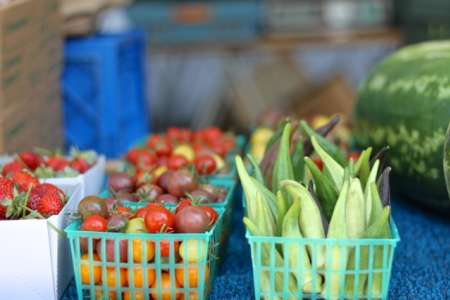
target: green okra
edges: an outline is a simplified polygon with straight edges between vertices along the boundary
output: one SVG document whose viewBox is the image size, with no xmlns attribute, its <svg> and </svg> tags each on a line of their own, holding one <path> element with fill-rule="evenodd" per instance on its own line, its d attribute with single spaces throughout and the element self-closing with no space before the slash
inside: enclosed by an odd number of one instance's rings
<svg viewBox="0 0 450 300">
<path fill-rule="evenodd" d="M 365 201 L 360 180 L 357 178 L 352 178 L 350 184 L 347 198 L 346 207 L 346 219 L 347 237 L 351 239 L 357 239 L 361 238 L 363 234 L 366 229 L 366 212 Z"/>
<path fill-rule="evenodd" d="M 363 238 L 372 239 L 383 238 L 385 234 L 385 230 L 386 226 L 389 226 L 390 209 L 387 205 L 378 216 L 375 222 L 366 229 L 363 235 Z M 346 294 L 347 298 L 359 298 L 363 297 L 366 286 L 367 278 L 368 277 L 367 273 L 361 273 L 357 274 L 355 273 L 347 276 L 346 281 Z M 360 246 L 360 251 L 359 262 L 356 261 L 356 250 L 353 250 L 350 255 L 347 271 L 364 270 L 368 270 L 369 260 L 369 246 Z M 375 257 L 374 262 L 374 269 L 379 269 L 376 265 L 377 259 L 376 260 L 378 246 L 374 252 Z M 375 273 L 373 279 L 373 283 L 378 282 L 381 278 L 374 279 L 381 274 Z M 377 287 L 378 283 L 371 285 Z"/>
<path fill-rule="evenodd" d="M 250 219 L 254 220 L 257 216 L 256 214 L 255 207 L 252 202 L 256 195 L 257 188 L 251 179 L 253 179 L 248 173 L 242 160 L 241 156 L 236 156 L 235 159 L 236 166 L 245 197 L 247 213 Z"/>
<path fill-rule="evenodd" d="M 256 207 L 257 217 L 253 221 L 262 231 L 266 236 L 275 236 L 277 233 L 276 216 L 273 215 L 268 206 L 261 193 L 257 191 L 254 201 Z"/>
<path fill-rule="evenodd" d="M 309 158 L 305 157 L 305 162 L 313 178 L 314 183 L 316 192 L 322 207 L 327 220 L 330 220 L 338 197 L 338 192 L 332 179 L 325 174 L 322 173 L 314 162 Z"/>
<path fill-rule="evenodd" d="M 270 267 L 272 269 L 279 268 L 283 266 L 284 262 L 283 258 L 273 244 L 264 242 L 261 242 L 261 261 L 259 265 L 266 268 Z M 271 276 L 270 271 L 261 271 L 260 275 L 261 277 L 261 290 L 265 293 L 270 293 L 271 286 L 270 281 Z M 252 222 L 248 217 L 244 217 L 243 221 L 247 229 L 252 235 L 259 236 L 264 236 L 257 225 Z M 284 289 L 284 277 L 282 272 L 275 272 L 274 276 L 275 280 L 274 286 L 275 288 L 275 292 L 281 293 Z M 288 288 L 293 295 L 296 291 L 297 287 L 296 282 L 294 276 L 290 273 L 288 276 Z M 255 244 L 252 255 L 256 259 L 256 248 L 258 244 Z M 275 265 L 271 265 L 271 254 L 273 253 L 275 259 L 274 262 Z M 277 296 L 269 299 L 280 299 L 282 298 Z"/>
<path fill-rule="evenodd" d="M 292 180 L 286 180 L 281 183 L 283 190 L 287 192 L 294 201 L 298 201 L 300 205 L 299 223 L 302 234 L 307 238 L 325 238 L 325 229 L 324 231 L 320 210 L 316 203 L 304 186 Z M 318 247 L 316 254 L 317 259 L 316 261 L 318 269 L 325 265 L 325 256 L 323 247 Z M 308 250 L 311 256 L 313 255 L 313 248 L 308 246 Z"/>
<path fill-rule="evenodd" d="M 311 141 L 315 150 L 319 156 L 322 161 L 324 165 L 325 170 L 326 170 L 333 180 L 337 189 L 339 189 L 342 187 L 344 175 L 344 168 L 329 155 L 321 146 L 317 141 L 315 137 L 311 137 Z"/>
<path fill-rule="evenodd" d="M 292 157 L 292 163 L 294 174 L 294 179 L 299 182 L 303 181 L 305 177 L 305 164 L 303 146 L 303 141 L 299 141 L 296 145 L 293 152 Z"/>
<path fill-rule="evenodd" d="M 256 179 L 263 184 L 265 184 L 263 175 L 261 170 L 258 164 L 253 156 L 249 153 L 247 154 L 247 158 L 251 165 L 252 165 L 254 177 Z"/>
<path fill-rule="evenodd" d="M 371 187 L 376 181 L 379 168 L 380 162 L 379 160 L 376 160 L 373 165 L 367 180 L 364 192 L 365 202 L 366 207 L 365 211 L 366 219 L 366 224 L 368 225 L 370 224 L 370 220 L 373 203 L 373 195 L 371 189 Z"/>
<path fill-rule="evenodd" d="M 284 180 L 294 180 L 294 174 L 290 152 L 290 140 L 292 124 L 288 123 L 284 127 L 276 160 L 274 165 L 272 177 L 272 190 L 275 194 L 278 191 L 280 182 Z"/>
<path fill-rule="evenodd" d="M 322 277 L 318 274 L 312 274 L 311 263 L 308 254 L 304 245 L 300 245 L 294 241 L 283 245 L 283 253 L 284 259 L 288 259 L 290 268 L 296 277 L 298 286 L 303 289 L 304 292 L 309 293 L 317 293 L 321 291 L 322 287 Z M 300 203 L 299 199 L 294 199 L 291 206 L 285 215 L 282 225 L 282 236 L 292 238 L 302 238 L 302 234 L 301 234 L 298 221 L 300 216 Z"/>
<path fill-rule="evenodd" d="M 370 147 L 361 152 L 361 153 L 358 159 L 355 164 L 354 168 L 354 172 L 353 174 L 354 176 L 358 176 L 361 170 L 364 169 L 364 172 L 370 168 L 370 159 L 372 151 L 372 148 Z M 365 185 L 362 186 L 365 187 Z"/>
<path fill-rule="evenodd" d="M 345 286 L 341 283 L 345 281 L 345 274 L 343 271 L 347 265 L 348 251 L 347 247 L 335 246 L 328 246 L 327 250 L 325 278 L 325 284 L 322 293 L 323 297 L 327 299 L 338 299 L 340 294 L 345 292 Z M 328 229 L 327 238 L 332 239 L 347 239 L 347 229 L 346 210 L 350 184 L 349 180 L 345 179 L 337 201 L 335 207 Z"/>
<path fill-rule="evenodd" d="M 283 221 L 285 217 L 285 215 L 289 207 L 288 206 L 287 202 L 283 193 L 280 189 L 276 194 L 277 214 L 277 218 L 276 222 L 277 224 L 278 233 L 281 233 Z"/>
<path fill-rule="evenodd" d="M 312 129 L 305 121 L 301 121 L 300 124 L 303 130 L 310 139 L 315 138 L 317 141 L 326 152 L 336 161 L 342 166 L 346 166 L 347 165 L 347 161 L 345 156 L 339 148 L 339 147 L 332 143 Z"/>
<path fill-rule="evenodd" d="M 276 202 L 276 198 L 275 194 L 271 192 L 268 188 L 257 180 L 251 176 L 250 180 L 256 188 L 256 191 L 260 192 L 262 194 L 263 198 L 266 202 L 269 207 L 271 212 L 272 212 L 273 216 L 276 216 L 277 214 Z"/>
</svg>

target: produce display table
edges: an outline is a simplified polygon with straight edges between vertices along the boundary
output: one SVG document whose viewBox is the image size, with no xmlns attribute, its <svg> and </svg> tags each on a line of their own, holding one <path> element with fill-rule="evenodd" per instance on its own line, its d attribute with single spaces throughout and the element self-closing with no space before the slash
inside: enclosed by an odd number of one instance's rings
<svg viewBox="0 0 450 300">
<path fill-rule="evenodd" d="M 406 203 L 397 201 L 393 203 L 392 211 L 401 236 L 401 240 L 396 251 L 390 287 L 390 299 L 448 299 L 450 295 L 450 222 L 444 218 L 423 211 Z M 232 224 L 232 233 L 229 239 L 227 249 L 220 268 L 219 273 L 215 281 L 210 299 L 253 299 L 253 287 L 252 268 L 249 247 L 245 237 L 245 233 L 242 221 L 243 212 L 240 202 L 236 201 Z M 73 283 L 67 290 L 64 300 L 75 299 L 77 294 Z"/>
</svg>

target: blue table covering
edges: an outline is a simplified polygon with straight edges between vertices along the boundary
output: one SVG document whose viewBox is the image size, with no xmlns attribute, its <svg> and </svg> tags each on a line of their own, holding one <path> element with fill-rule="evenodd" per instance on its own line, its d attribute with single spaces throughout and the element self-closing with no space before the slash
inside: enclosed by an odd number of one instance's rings
<svg viewBox="0 0 450 300">
<path fill-rule="evenodd" d="M 396 251 L 390 287 L 390 299 L 450 299 L 450 220 L 427 212 L 403 202 L 393 202 L 393 213 L 401 238 Z M 244 228 L 242 224 L 242 209 L 240 203 L 236 203 L 232 229 L 226 252 L 212 290 L 211 299 L 253 299 L 253 284 L 251 260 L 248 243 L 245 238 Z M 76 292 L 73 283 L 69 288 L 63 300 L 75 298 Z"/>
</svg>

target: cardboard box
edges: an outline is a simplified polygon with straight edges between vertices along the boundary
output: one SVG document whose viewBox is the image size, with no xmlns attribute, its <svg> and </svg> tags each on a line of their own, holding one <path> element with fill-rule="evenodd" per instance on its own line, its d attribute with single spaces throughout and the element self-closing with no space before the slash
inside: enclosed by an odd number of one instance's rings
<svg viewBox="0 0 450 300">
<path fill-rule="evenodd" d="M 63 46 L 62 36 L 61 19 L 59 12 L 59 0 L 12 0 L 10 4 L 0 5 L 0 152 L 14 152 L 38 146 L 53 148 L 62 146 L 62 116 L 60 82 Z"/>
<path fill-rule="evenodd" d="M 73 277 L 72 265 L 69 244 L 63 230 L 71 221 L 69 213 L 75 210 L 81 198 L 81 188 L 76 185 L 59 186 L 71 197 L 59 215 L 53 216 L 45 220 L 13 220 L 0 222 L 0 242 L 2 246 L 0 250 L 0 255 L 5 258 L 2 263 L 2 272 L 0 272 L 0 280 L 2 284 L 0 291 L 0 299 L 35 299 L 56 300 L 60 298 Z"/>
<path fill-rule="evenodd" d="M 0 54 L 5 51 L 13 50 L 21 47 L 28 42 L 33 35 L 33 18 L 34 6 L 32 0 L 15 0 L 0 6 Z"/>
</svg>

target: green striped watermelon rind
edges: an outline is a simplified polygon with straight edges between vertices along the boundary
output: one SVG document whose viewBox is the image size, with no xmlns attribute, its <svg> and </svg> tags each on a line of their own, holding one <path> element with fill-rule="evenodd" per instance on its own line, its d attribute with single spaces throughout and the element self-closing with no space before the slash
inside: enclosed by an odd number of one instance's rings
<svg viewBox="0 0 450 300">
<path fill-rule="evenodd" d="M 447 190 L 450 199 L 450 122 L 447 130 L 446 139 L 444 147 L 444 153 L 443 158 L 444 156 L 443 164 Z"/>
</svg>

